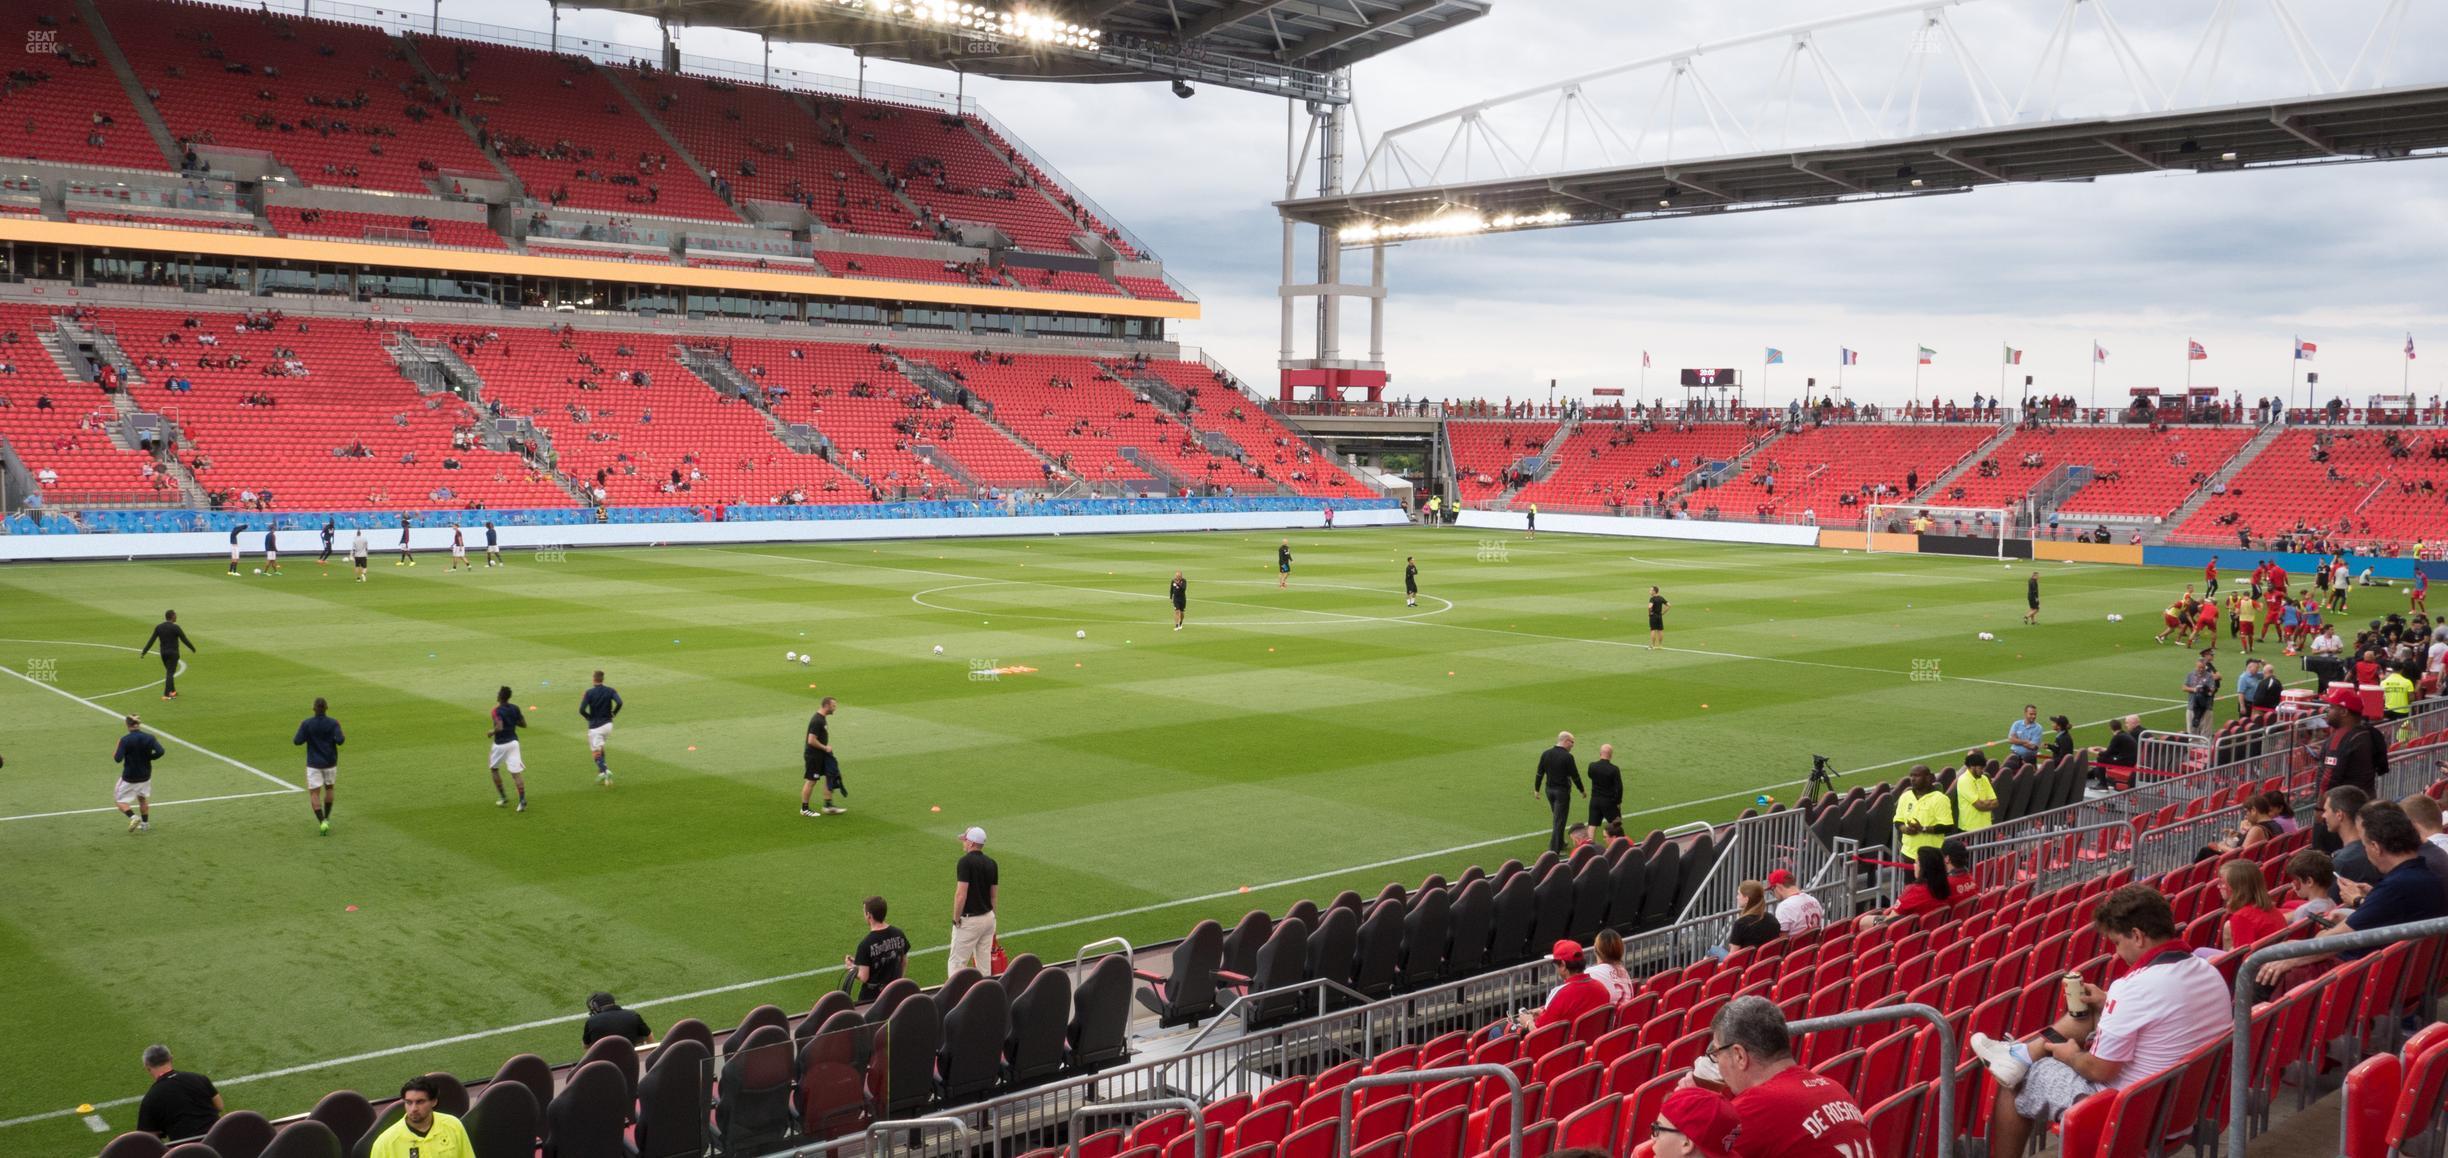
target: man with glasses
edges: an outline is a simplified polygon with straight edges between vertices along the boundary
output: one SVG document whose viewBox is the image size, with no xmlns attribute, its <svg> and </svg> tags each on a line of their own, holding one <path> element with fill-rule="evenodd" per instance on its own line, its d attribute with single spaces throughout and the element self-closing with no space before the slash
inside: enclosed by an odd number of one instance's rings
<svg viewBox="0 0 2448 1158">
<path fill-rule="evenodd" d="M 1774 1003 L 1758 995 L 1730 1001 L 1711 1021 L 1711 1041 L 1693 1075 L 1704 1082 L 1714 1075 L 1732 1095 L 1730 1102 L 1720 1098 L 1714 1117 L 1668 1118 L 1669 1125 L 1687 1136 L 1698 1152 L 1745 1158 L 1869 1158 L 1873 1151 L 1863 1112 L 1843 1086 L 1796 1062 L 1784 1016 Z"/>
</svg>

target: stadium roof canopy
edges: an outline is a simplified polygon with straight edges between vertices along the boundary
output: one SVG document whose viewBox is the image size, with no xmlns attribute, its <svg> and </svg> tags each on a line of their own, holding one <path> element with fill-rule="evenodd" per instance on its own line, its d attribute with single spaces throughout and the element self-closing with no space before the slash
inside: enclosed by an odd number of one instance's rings
<svg viewBox="0 0 2448 1158">
<path fill-rule="evenodd" d="M 2268 102 L 2089 119 L 2054 120 L 1841 145 L 1650 162 L 1577 171 L 1371 189 L 1277 202 L 1284 218 L 1337 231 L 1347 245 L 1500 231 L 1751 211 L 1851 201 L 1965 192 L 2001 184 L 2095 180 L 2100 177 L 2170 171 L 2211 172 L 2313 164 L 2448 156 L 2448 85 L 2424 85 Z"/>
<path fill-rule="evenodd" d="M 680 25 L 732 29 L 778 41 L 835 44 L 873 57 L 1005 78 L 1098 83 L 1180 80 L 1332 103 L 1348 99 L 1336 70 L 1487 14 L 1494 0 L 557 0 L 562 6 L 622 12 Z"/>
</svg>

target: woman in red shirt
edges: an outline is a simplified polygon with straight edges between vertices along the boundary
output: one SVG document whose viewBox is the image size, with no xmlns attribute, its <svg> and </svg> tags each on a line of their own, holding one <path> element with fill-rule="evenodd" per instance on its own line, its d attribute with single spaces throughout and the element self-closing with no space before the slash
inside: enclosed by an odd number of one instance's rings
<svg viewBox="0 0 2448 1158">
<path fill-rule="evenodd" d="M 2221 890 L 2226 899 L 2226 919 L 2221 923 L 2220 950 L 2231 950 L 2252 945 L 2285 928 L 2289 921 L 2278 910 L 2269 894 L 2259 865 L 2252 860 L 2239 858 L 2221 866 L 2218 877 Z"/>
<path fill-rule="evenodd" d="M 1947 908 L 1977 891 L 1977 881 L 1970 870 L 1970 855 L 1967 847 L 1957 841 L 1949 841 L 1940 849 L 1924 848 L 1919 851 L 1916 880 L 1905 888 L 1892 909 L 1867 915 L 1861 920 L 1866 928 Z"/>
</svg>

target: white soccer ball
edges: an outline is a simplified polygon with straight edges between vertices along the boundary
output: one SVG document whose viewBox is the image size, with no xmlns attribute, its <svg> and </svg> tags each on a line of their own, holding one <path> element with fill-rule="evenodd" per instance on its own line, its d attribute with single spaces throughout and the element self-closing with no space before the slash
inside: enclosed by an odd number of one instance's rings
<svg viewBox="0 0 2448 1158">
<path fill-rule="evenodd" d="M 1075 639 L 1086 639 L 1086 633 L 1083 629 L 1075 632 Z"/>
<path fill-rule="evenodd" d="M 256 568 L 251 571 L 255 575 L 262 575 L 263 573 L 262 568 Z"/>
<path fill-rule="evenodd" d="M 945 653 L 943 646 L 939 644 L 933 647 L 933 654 L 939 656 Z"/>
<path fill-rule="evenodd" d="M 2109 613 L 2106 618 L 2108 622 L 2114 623 L 2118 623 L 2122 622 L 2124 617 L 2118 613 Z"/>
<path fill-rule="evenodd" d="M 812 663 L 812 656 L 808 654 L 800 654 L 798 662 L 804 666 Z"/>
<path fill-rule="evenodd" d="M 798 653 L 794 650 L 790 651 L 786 651 L 786 662 L 792 662 L 799 659 Z"/>
<path fill-rule="evenodd" d="M 1983 631 L 1978 634 L 1978 638 L 1982 641 L 1992 641 L 1996 638 L 1993 633 Z"/>
</svg>

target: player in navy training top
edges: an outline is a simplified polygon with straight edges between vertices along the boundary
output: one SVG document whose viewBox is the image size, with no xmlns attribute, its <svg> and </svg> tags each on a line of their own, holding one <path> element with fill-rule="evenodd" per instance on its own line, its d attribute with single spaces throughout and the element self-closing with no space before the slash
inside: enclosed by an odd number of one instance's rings
<svg viewBox="0 0 2448 1158">
<path fill-rule="evenodd" d="M 497 807 L 508 804 L 500 774 L 505 767 L 510 773 L 518 795 L 517 811 L 526 811 L 527 801 L 523 778 L 524 767 L 518 736 L 518 729 L 527 725 L 520 708 L 511 702 L 512 688 L 503 685 L 497 692 L 497 702 L 490 714 L 489 732 L 491 743 L 488 765 L 497 794 Z"/>
<path fill-rule="evenodd" d="M 501 557 L 497 529 L 492 521 L 488 520 L 484 523 L 486 552 L 486 561 L 488 568 L 506 566 Z"/>
<path fill-rule="evenodd" d="M 321 834 L 328 836 L 330 832 L 330 814 L 336 806 L 336 779 L 339 748 L 345 743 L 345 737 L 338 721 L 328 714 L 328 703 L 324 697 L 313 700 L 312 715 L 302 721 L 293 735 L 293 745 L 306 748 L 305 771 L 309 802 Z"/>
<path fill-rule="evenodd" d="M 614 720 L 623 707 L 623 701 L 617 691 L 604 683 L 604 673 L 597 669 L 592 676 L 593 683 L 583 695 L 579 711 L 587 725 L 587 739 L 594 763 L 597 768 L 599 784 L 606 787 L 612 786 L 612 777 L 606 758 L 606 746 L 614 725 Z"/>
<path fill-rule="evenodd" d="M 411 531 L 412 523 L 409 515 L 401 514 L 400 519 L 399 559 L 395 560 L 395 565 L 415 566 L 411 545 Z"/>
<path fill-rule="evenodd" d="M 1173 630 L 1178 631 L 1183 629 L 1184 616 L 1186 609 L 1186 596 L 1187 584 L 1182 572 L 1177 570 L 1169 585 L 1168 593 L 1174 616 Z"/>
<path fill-rule="evenodd" d="M 319 564 L 328 565 L 334 546 L 336 531 L 336 523 L 331 519 L 327 518 L 320 531 L 321 550 L 318 560 Z"/>
<path fill-rule="evenodd" d="M 229 537 L 229 558 L 227 574 L 237 576 L 242 550 L 240 536 L 248 529 L 246 523 L 238 523 L 232 526 Z"/>
</svg>

